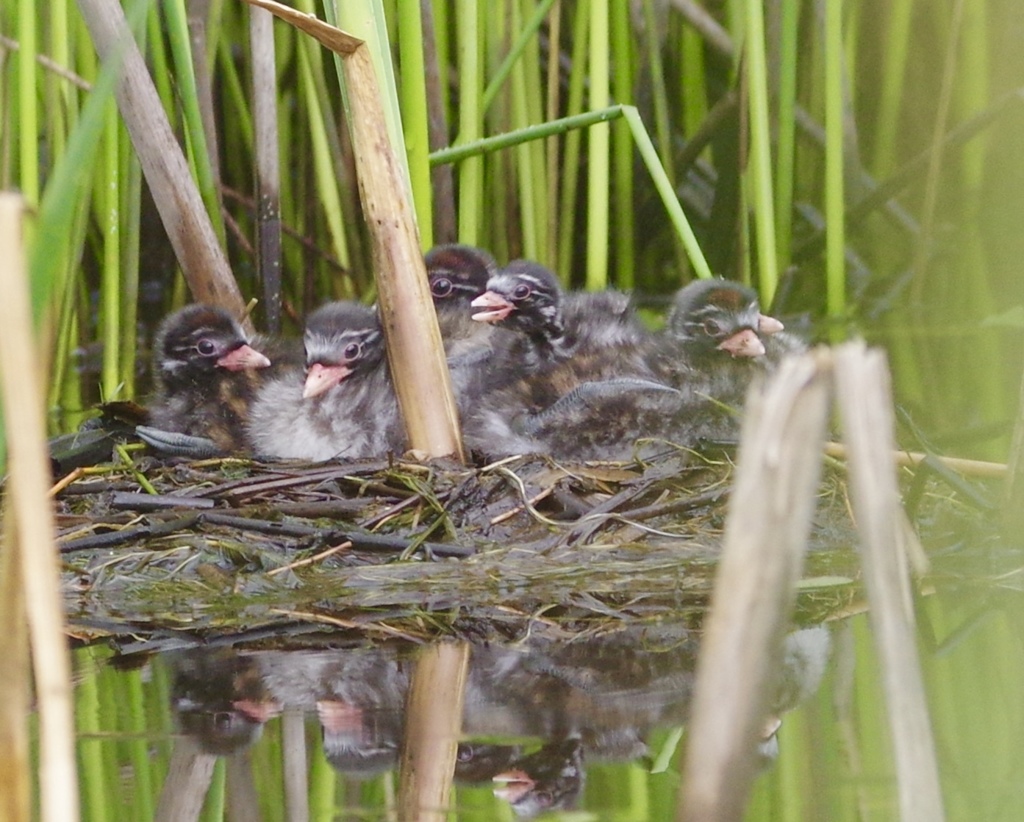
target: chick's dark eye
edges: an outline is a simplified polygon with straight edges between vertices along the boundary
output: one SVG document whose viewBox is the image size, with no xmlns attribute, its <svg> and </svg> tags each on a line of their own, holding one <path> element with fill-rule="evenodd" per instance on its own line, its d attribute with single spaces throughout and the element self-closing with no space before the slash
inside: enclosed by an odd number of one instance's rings
<svg viewBox="0 0 1024 822">
<path fill-rule="evenodd" d="M 704 331 L 711 336 L 718 336 L 722 331 L 722 325 L 717 321 L 712 319 L 708 319 L 703 322 Z"/>
<path fill-rule="evenodd" d="M 357 343 L 350 343 L 343 349 L 343 357 L 347 360 L 352 360 L 358 357 L 362 347 Z"/>
<path fill-rule="evenodd" d="M 511 295 L 514 300 L 522 300 L 528 297 L 532 293 L 532 289 L 527 284 L 520 284 L 514 288 Z"/>
<path fill-rule="evenodd" d="M 211 340 L 205 339 L 200 339 L 196 345 L 196 351 L 203 356 L 212 356 L 216 351 L 216 345 Z"/>
<path fill-rule="evenodd" d="M 431 284 L 431 289 L 432 295 L 436 298 L 440 298 L 448 296 L 451 293 L 453 286 L 450 280 L 444 277 L 440 277 L 433 280 Z"/>
</svg>

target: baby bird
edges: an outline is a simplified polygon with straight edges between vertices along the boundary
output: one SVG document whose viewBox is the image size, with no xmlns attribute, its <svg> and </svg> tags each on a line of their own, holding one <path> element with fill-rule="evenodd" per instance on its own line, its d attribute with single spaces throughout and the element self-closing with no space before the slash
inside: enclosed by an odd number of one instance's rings
<svg viewBox="0 0 1024 822">
<path fill-rule="evenodd" d="M 271 365 L 270 359 L 252 346 L 238 323 L 224 309 L 194 303 L 172 314 L 161 323 L 154 341 L 154 378 L 156 390 L 149 409 L 149 425 L 136 428 L 139 436 L 162 452 L 192 456 L 207 456 L 239 450 L 245 443 L 245 421 L 255 391 L 261 381 L 259 371 Z"/>
<path fill-rule="evenodd" d="M 496 385 L 472 408 L 463 426 L 467 445 L 491 458 L 521 453 L 547 453 L 562 459 L 628 459 L 634 441 L 646 431 L 648 414 L 675 400 L 680 392 L 656 380 L 646 359 L 652 339 L 633 314 L 627 295 L 617 292 L 606 292 L 563 295 L 554 274 L 535 263 L 516 261 L 489 281 L 487 292 L 473 304 L 486 309 L 474 318 L 508 325 L 520 334 L 504 354 L 502 373 L 512 375 L 512 381 Z"/>
<path fill-rule="evenodd" d="M 738 411 L 742 409 L 749 386 L 757 376 L 771 373 L 786 353 L 806 350 L 803 340 L 783 332 L 783 323 L 761 312 L 758 296 L 754 290 L 736 282 L 719 279 L 693 281 L 677 293 L 652 359 L 652 367 L 660 380 L 681 390 L 686 396 L 683 410 L 667 423 L 670 429 L 666 434 L 685 445 L 695 445 L 702 441 L 734 442 L 739 430 Z"/>
<path fill-rule="evenodd" d="M 472 306 L 483 309 L 472 316 L 475 320 L 497 324 L 518 334 L 505 356 L 518 373 L 535 372 L 558 362 L 581 356 L 588 356 L 612 347 L 623 357 L 632 347 L 644 345 L 648 334 L 636 317 L 627 295 L 616 291 L 563 294 L 556 275 L 540 264 L 526 260 L 514 260 L 488 280 L 487 291 L 472 302 Z M 645 367 L 637 360 L 637 367 Z"/>
<path fill-rule="evenodd" d="M 509 334 L 489 323 L 476 322 L 472 318 L 471 302 L 485 292 L 488 281 L 497 272 L 497 263 L 488 252 L 471 246 L 452 244 L 437 247 L 428 252 L 425 259 L 427 273 L 457 404 L 463 415 L 485 390 L 495 365 L 496 352 L 502 349 L 502 339 Z"/>
<path fill-rule="evenodd" d="M 441 333 L 449 360 L 458 360 L 467 356 L 471 357 L 482 348 L 489 349 L 488 341 L 494 331 L 491 326 L 473 321 L 470 308 L 473 300 L 483 294 L 489 280 L 497 271 L 496 261 L 487 251 L 467 245 L 449 244 L 436 247 L 425 255 L 426 270 Z"/>
<path fill-rule="evenodd" d="M 315 461 L 376 457 L 405 449 L 405 434 L 386 361 L 383 335 L 378 316 L 372 308 L 353 302 L 332 302 L 321 307 L 309 316 L 304 337 L 307 367 L 305 381 L 298 369 L 270 381 L 258 392 L 250 414 L 247 433 L 251 449 L 258 457 Z"/>
</svg>

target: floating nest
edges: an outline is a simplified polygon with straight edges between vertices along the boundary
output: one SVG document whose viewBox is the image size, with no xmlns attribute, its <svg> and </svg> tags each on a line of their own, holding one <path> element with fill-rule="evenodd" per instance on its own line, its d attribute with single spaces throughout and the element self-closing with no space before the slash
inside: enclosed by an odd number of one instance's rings
<svg viewBox="0 0 1024 822">
<path fill-rule="evenodd" d="M 703 455 L 667 448 L 663 455 L 641 463 L 565 464 L 541 457 L 520 457 L 473 469 L 441 460 L 425 464 L 400 459 L 307 465 L 223 459 L 201 461 L 159 460 L 132 446 L 116 446 L 116 463 L 74 470 L 56 486 L 57 520 L 71 626 L 80 639 L 128 636 L 149 641 L 187 634 L 194 638 L 326 628 L 344 629 L 366 636 L 423 639 L 462 634 L 515 636 L 526 630 L 557 634 L 594 629 L 594 618 L 615 624 L 701 612 L 710 589 L 734 466 L 729 454 Z M 847 552 L 821 551 L 852 544 L 841 472 L 829 472 L 824 482 L 812 541 L 812 571 L 827 589 L 847 580 L 853 564 Z"/>
</svg>

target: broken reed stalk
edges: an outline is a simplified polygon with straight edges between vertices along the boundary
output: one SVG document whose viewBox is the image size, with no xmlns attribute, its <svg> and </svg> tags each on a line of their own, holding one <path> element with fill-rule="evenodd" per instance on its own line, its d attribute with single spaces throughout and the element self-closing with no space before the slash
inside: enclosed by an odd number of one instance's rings
<svg viewBox="0 0 1024 822">
<path fill-rule="evenodd" d="M 449 800 L 456 762 L 458 741 L 460 737 L 465 687 L 468 673 L 469 643 L 444 642 L 423 648 L 417 660 L 407 695 L 406 716 L 400 761 L 398 818 L 405 820 L 436 820 L 442 822 L 448 818 Z"/>
<path fill-rule="evenodd" d="M 39 351 L 31 315 L 28 287 L 29 280 L 22 238 L 23 200 L 16 194 L 0 194 L 0 292 L 5 296 L 0 302 L 0 377 L 9 472 L 6 484 L 7 513 L 14 518 L 14 527 L 5 529 L 5 537 L 14 534 L 14 541 L 4 545 L 4 552 L 18 555 L 8 561 L 8 571 L 14 565 L 23 586 L 23 597 L 28 625 L 39 718 L 40 816 L 42 820 L 77 820 L 79 811 L 70 661 L 64 630 L 65 625 L 53 510 L 48 494 L 51 479 L 44 421 L 45 415 Z M 4 659 L 7 676 L 28 676 L 28 671 L 11 670 Z"/>
<path fill-rule="evenodd" d="M 411 449 L 431 457 L 455 455 L 461 462 L 463 456 L 456 407 L 430 292 L 413 212 L 407 198 L 408 187 L 388 134 L 378 83 L 369 51 L 364 42 L 311 16 L 270 0 L 246 0 L 250 5 L 263 8 L 310 35 L 340 56 L 349 109 L 349 117 L 361 203 L 371 237 L 380 316 L 387 342 L 389 364 Z"/>
<path fill-rule="evenodd" d="M 899 492 L 891 455 L 895 448 L 891 390 L 883 353 L 867 350 L 861 341 L 840 346 L 835 350 L 835 379 L 840 415 L 849 456 L 850 494 L 859 534 L 859 543 L 873 635 L 880 664 L 896 769 L 901 819 L 943 820 L 944 812 L 934 744 L 915 638 L 912 599 L 906 556 L 900 548 L 906 536 L 903 526 Z"/>
<path fill-rule="evenodd" d="M 699 659 L 684 766 L 684 791 L 676 818 L 682 822 L 741 819 L 755 772 L 756 749 L 764 724 L 773 674 L 792 613 L 818 487 L 828 405 L 827 353 L 814 352 L 785 361 L 777 374 L 760 390 L 752 390 L 745 414 L 735 484 L 730 502 L 724 542 Z"/>
<path fill-rule="evenodd" d="M 116 94 L 119 110 L 127 128 L 161 218 L 193 297 L 197 301 L 221 306 L 238 317 L 244 316 L 245 304 L 180 147 L 175 138 L 144 60 L 131 34 L 120 4 L 115 0 L 78 0 L 81 12 L 100 58 L 107 61 L 124 45 L 122 71 Z"/>
</svg>

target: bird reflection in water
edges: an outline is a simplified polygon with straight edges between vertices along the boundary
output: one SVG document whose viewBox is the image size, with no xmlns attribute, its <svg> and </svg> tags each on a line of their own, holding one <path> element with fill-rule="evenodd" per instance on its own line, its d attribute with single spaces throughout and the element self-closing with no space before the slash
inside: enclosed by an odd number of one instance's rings
<svg viewBox="0 0 1024 822">
<path fill-rule="evenodd" d="M 538 640 L 508 648 L 496 644 L 472 646 L 455 775 L 456 783 L 477 784 L 493 780 L 496 795 L 510 803 L 516 814 L 527 818 L 543 811 L 575 807 L 583 790 L 586 763 L 651 760 L 646 740 L 655 729 L 682 725 L 686 721 L 697 656 L 698 634 L 690 629 L 661 627 L 627 631 L 587 641 L 557 644 Z M 397 767 L 404 729 L 404 710 L 415 659 L 409 652 L 391 645 L 373 649 L 309 651 L 190 651 L 167 655 L 174 672 L 173 704 L 180 728 L 209 753 L 227 754 L 255 743 L 265 722 L 286 710 L 299 710 L 318 719 L 326 757 L 335 769 L 353 779 L 367 779 Z M 830 652 L 829 630 L 821 626 L 795 631 L 786 638 L 760 752 L 765 765 L 777 756 L 777 731 L 782 715 L 817 690 Z"/>
</svg>

